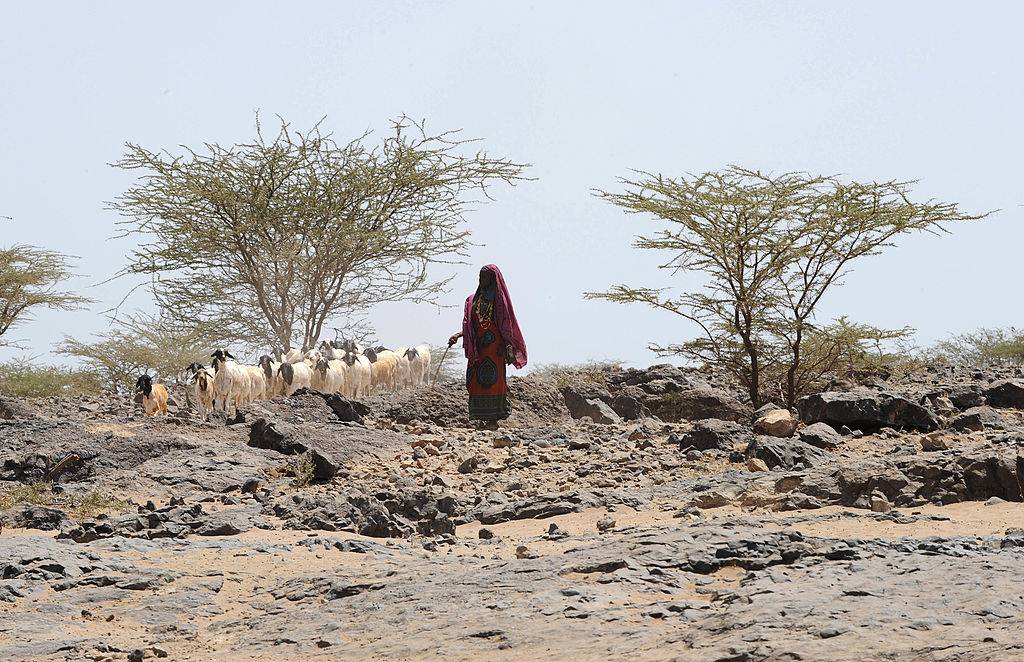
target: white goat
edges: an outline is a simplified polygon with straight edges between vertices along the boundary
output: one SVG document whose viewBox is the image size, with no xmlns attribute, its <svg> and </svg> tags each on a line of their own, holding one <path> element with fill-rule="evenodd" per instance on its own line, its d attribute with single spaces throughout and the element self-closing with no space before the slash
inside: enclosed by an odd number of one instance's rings
<svg viewBox="0 0 1024 662">
<path fill-rule="evenodd" d="M 368 358 L 362 355 L 350 351 L 345 354 L 343 361 L 348 366 L 346 390 L 345 396 L 350 397 L 358 397 L 361 395 L 368 395 L 370 389 L 372 377 L 372 367 Z"/>
<path fill-rule="evenodd" d="M 410 381 L 413 386 L 418 386 L 429 382 L 431 363 L 430 345 L 422 344 L 407 350 L 406 355 L 410 365 Z"/>
<path fill-rule="evenodd" d="M 301 361 L 297 363 L 282 363 L 278 370 L 278 373 L 282 381 L 283 394 L 289 396 L 301 388 L 310 388 L 312 384 L 313 371 L 310 365 L 306 361 Z"/>
<path fill-rule="evenodd" d="M 234 402 L 235 412 L 248 394 L 250 387 L 250 382 L 247 372 L 235 360 L 228 350 L 218 349 L 211 355 L 215 372 L 214 385 L 214 410 L 220 402 L 220 409 L 227 412 L 228 401 Z"/>
<path fill-rule="evenodd" d="M 248 387 L 245 401 L 250 402 L 264 398 L 267 390 L 267 383 L 262 366 L 241 365 L 248 379 Z"/>
<path fill-rule="evenodd" d="M 315 389 L 325 393 L 337 393 L 345 391 L 347 368 L 343 361 L 322 358 L 317 362 L 312 379 L 312 387 Z"/>
<path fill-rule="evenodd" d="M 264 399 L 270 399 L 282 393 L 281 381 L 278 372 L 281 363 L 272 359 L 269 355 L 262 355 L 259 360 L 259 365 L 263 372 L 265 384 Z"/>
<path fill-rule="evenodd" d="M 401 347 L 394 350 L 398 360 L 396 371 L 396 389 L 406 388 L 412 385 L 411 378 L 411 366 L 410 361 L 407 355 L 409 348 L 405 347 Z"/>
<path fill-rule="evenodd" d="M 201 366 L 195 369 L 192 377 L 194 393 L 198 412 L 201 419 L 205 421 L 213 408 L 214 402 L 214 389 L 215 373 L 208 368 Z"/>
</svg>

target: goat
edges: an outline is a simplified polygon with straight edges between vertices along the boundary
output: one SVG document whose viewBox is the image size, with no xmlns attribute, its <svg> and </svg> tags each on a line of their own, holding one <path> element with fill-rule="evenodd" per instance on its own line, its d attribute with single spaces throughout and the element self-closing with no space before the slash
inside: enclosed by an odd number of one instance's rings
<svg viewBox="0 0 1024 662">
<path fill-rule="evenodd" d="M 214 385 L 214 409 L 216 409 L 219 401 L 221 410 L 227 412 L 228 403 L 230 399 L 234 404 L 236 413 L 239 406 L 248 395 L 250 388 L 250 381 L 248 373 L 242 366 L 238 364 L 228 350 L 218 349 L 211 355 L 215 372 Z"/>
<path fill-rule="evenodd" d="M 284 353 L 280 359 L 282 363 L 297 363 L 303 360 L 305 351 L 301 349 L 293 349 Z"/>
<path fill-rule="evenodd" d="M 152 416 L 159 414 L 167 415 L 168 411 L 168 393 L 164 385 L 160 384 L 153 384 L 151 376 L 144 374 L 139 376 L 136 383 L 136 392 L 143 394 L 142 404 L 145 415 Z"/>
<path fill-rule="evenodd" d="M 344 356 L 343 361 L 348 366 L 347 377 L 347 397 L 358 397 L 361 395 L 368 395 L 372 379 L 372 366 L 368 358 L 360 354 L 351 351 L 347 351 Z"/>
<path fill-rule="evenodd" d="M 301 388 L 311 388 L 313 373 L 309 364 L 305 361 L 301 361 L 296 363 L 282 363 L 278 370 L 278 373 L 282 382 L 283 394 L 289 396 Z"/>
<path fill-rule="evenodd" d="M 316 363 L 311 385 L 315 389 L 325 393 L 333 393 L 344 392 L 346 384 L 347 365 L 342 361 L 322 358 Z"/>
<path fill-rule="evenodd" d="M 240 365 L 246 376 L 248 386 L 244 401 L 249 402 L 264 398 L 267 390 L 267 383 L 262 366 Z"/>
<path fill-rule="evenodd" d="M 388 388 L 395 391 L 396 383 L 396 376 L 398 365 L 398 356 L 393 352 L 382 347 L 365 349 L 364 354 L 371 363 L 371 387 L 376 390 Z"/>
<path fill-rule="evenodd" d="M 406 350 L 406 356 L 410 365 L 410 381 L 413 386 L 418 386 L 429 381 L 431 361 L 430 345 L 422 344 Z"/>
<path fill-rule="evenodd" d="M 202 420 L 206 420 L 210 412 L 213 408 L 214 400 L 214 384 L 215 374 L 205 367 L 198 364 L 193 364 L 190 369 L 194 366 L 199 365 L 193 372 L 192 378 L 198 413 Z"/>
<path fill-rule="evenodd" d="M 273 360 L 269 355 L 262 355 L 259 360 L 259 365 L 263 372 L 265 384 L 264 398 L 269 399 L 281 394 L 282 387 L 278 372 L 281 362 Z"/>
<path fill-rule="evenodd" d="M 396 371 L 396 389 L 406 388 L 412 385 L 411 378 L 411 367 L 410 360 L 407 356 L 410 348 L 405 347 L 401 347 L 394 350 L 398 360 Z"/>
</svg>

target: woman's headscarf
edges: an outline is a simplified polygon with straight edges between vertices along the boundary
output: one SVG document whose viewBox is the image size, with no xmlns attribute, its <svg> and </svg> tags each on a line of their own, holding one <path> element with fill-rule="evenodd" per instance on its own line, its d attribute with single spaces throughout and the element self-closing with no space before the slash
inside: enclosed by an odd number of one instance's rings
<svg viewBox="0 0 1024 662">
<path fill-rule="evenodd" d="M 512 302 L 502 275 L 499 269 L 496 265 L 491 264 L 484 267 L 494 275 L 495 281 L 495 320 L 505 343 L 512 345 L 513 351 L 511 362 L 517 369 L 523 368 L 527 363 L 527 348 L 517 321 Z M 478 345 L 472 322 L 472 311 L 475 294 L 468 296 L 465 304 L 463 326 L 463 343 L 465 354 L 471 364 L 475 363 L 478 355 Z"/>
</svg>

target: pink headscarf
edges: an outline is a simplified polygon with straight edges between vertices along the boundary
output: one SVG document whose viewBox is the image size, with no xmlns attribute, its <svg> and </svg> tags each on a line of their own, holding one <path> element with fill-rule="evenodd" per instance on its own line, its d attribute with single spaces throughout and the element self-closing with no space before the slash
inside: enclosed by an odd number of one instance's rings
<svg viewBox="0 0 1024 662">
<path fill-rule="evenodd" d="M 495 319 L 505 343 L 512 345 L 514 351 L 511 363 L 519 370 L 527 364 L 527 348 L 518 324 L 510 296 L 502 274 L 496 265 L 491 264 L 483 267 L 493 273 L 496 285 L 495 300 Z M 465 303 L 463 326 L 463 343 L 465 354 L 471 365 L 477 361 L 478 353 L 477 341 L 472 322 L 472 310 L 475 293 L 468 297 Z"/>
</svg>

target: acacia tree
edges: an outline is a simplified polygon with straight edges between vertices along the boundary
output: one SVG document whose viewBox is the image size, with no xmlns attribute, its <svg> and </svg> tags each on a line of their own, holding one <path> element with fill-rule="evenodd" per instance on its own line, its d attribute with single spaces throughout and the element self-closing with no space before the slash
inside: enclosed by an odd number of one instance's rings
<svg viewBox="0 0 1024 662">
<path fill-rule="evenodd" d="M 815 330 L 814 315 L 825 293 L 840 282 L 855 259 L 877 253 L 900 235 L 917 231 L 943 233 L 947 222 L 983 218 L 961 212 L 955 203 L 914 202 L 908 197 L 912 182 L 844 183 L 835 177 L 790 173 L 774 176 L 732 165 L 725 170 L 678 178 L 642 173 L 639 179 L 621 179 L 625 192 L 595 191 L 598 196 L 632 213 L 651 214 L 668 223 L 667 229 L 636 239 L 637 248 L 669 252 L 671 257 L 659 267 L 677 272 L 690 271 L 703 273 L 707 281 L 702 291 L 669 295 L 666 290 L 618 285 L 607 291 L 586 293 L 586 297 L 624 303 L 641 303 L 676 314 L 696 323 L 703 335 L 681 344 L 651 347 L 659 353 L 680 355 L 698 362 L 725 365 L 747 389 L 751 402 L 760 406 L 766 393 L 778 391 L 791 407 L 833 359 L 819 350 L 829 345 L 820 332 L 816 335 L 814 356 L 810 363 L 804 353 L 806 340 Z M 872 328 L 866 338 L 894 333 Z M 845 327 L 844 337 L 849 339 L 852 327 Z"/>
<path fill-rule="evenodd" d="M 15 326 L 30 319 L 34 309 L 43 308 L 65 310 L 79 309 L 92 301 L 88 298 L 62 290 L 60 284 L 74 276 L 71 270 L 71 258 L 61 253 L 29 245 L 18 244 L 7 248 L 0 248 L 0 347 L 16 347 L 17 343 L 3 337 Z"/>
<path fill-rule="evenodd" d="M 428 277 L 428 266 L 462 260 L 470 243 L 463 216 L 475 202 L 488 198 L 488 186 L 496 181 L 515 184 L 526 165 L 478 152 L 465 154 L 472 141 L 460 139 L 457 132 L 427 133 L 423 125 L 403 117 L 392 123 L 392 131 L 379 145 L 369 146 L 369 133 L 341 145 L 317 126 L 307 132 L 294 131 L 282 119 L 275 137 L 265 140 L 257 118 L 256 141 L 228 146 L 207 142 L 200 151 L 186 148 L 183 155 L 155 152 L 131 143 L 116 168 L 142 171 L 141 179 L 111 205 L 126 218 L 119 223 L 125 233 L 142 237 L 122 273 L 150 275 L 152 291 L 160 308 L 180 322 L 209 325 L 251 344 L 264 343 L 287 350 L 297 343 L 306 349 L 314 345 L 330 320 L 363 313 L 369 306 L 386 301 L 434 302 L 449 282 Z"/>
<path fill-rule="evenodd" d="M 118 391 L 131 390 L 138 376 L 144 373 L 180 381 L 185 367 L 194 362 L 209 363 L 210 348 L 219 345 L 226 340 L 207 327 L 184 327 L 167 316 L 138 314 L 117 320 L 112 327 L 98 334 L 95 340 L 88 342 L 66 336 L 55 352 L 77 358 L 90 370 L 100 375 Z"/>
</svg>

